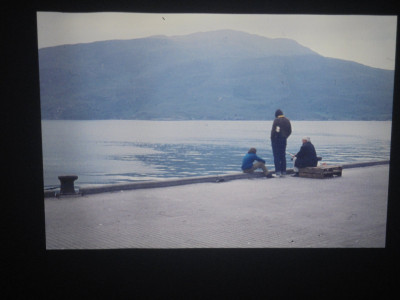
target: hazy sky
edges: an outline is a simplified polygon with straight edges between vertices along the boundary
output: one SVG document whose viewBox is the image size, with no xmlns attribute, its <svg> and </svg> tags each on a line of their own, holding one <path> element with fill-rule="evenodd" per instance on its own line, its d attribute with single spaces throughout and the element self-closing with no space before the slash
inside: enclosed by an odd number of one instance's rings
<svg viewBox="0 0 400 300">
<path fill-rule="evenodd" d="M 290 38 L 324 56 L 354 61 L 373 67 L 393 70 L 395 61 L 397 16 L 362 16 L 348 15 L 344 16 L 324 15 L 274 15 L 209 14 L 159 14 L 137 13 L 64 13 L 38 12 L 38 38 L 39 48 L 64 44 L 84 43 L 103 40 L 142 38 L 154 35 L 184 35 L 196 32 L 223 29 L 234 29 L 271 38 Z"/>
</svg>

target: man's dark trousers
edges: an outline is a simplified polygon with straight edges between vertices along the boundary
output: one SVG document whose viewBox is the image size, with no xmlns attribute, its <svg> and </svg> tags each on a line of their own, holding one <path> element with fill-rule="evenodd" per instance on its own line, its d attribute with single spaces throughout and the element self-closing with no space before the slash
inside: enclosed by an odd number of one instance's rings
<svg viewBox="0 0 400 300">
<path fill-rule="evenodd" d="M 287 138 L 281 137 L 277 137 L 272 140 L 272 146 L 273 154 L 274 158 L 275 172 L 279 174 L 279 173 L 286 174 L 286 154 Z"/>
</svg>

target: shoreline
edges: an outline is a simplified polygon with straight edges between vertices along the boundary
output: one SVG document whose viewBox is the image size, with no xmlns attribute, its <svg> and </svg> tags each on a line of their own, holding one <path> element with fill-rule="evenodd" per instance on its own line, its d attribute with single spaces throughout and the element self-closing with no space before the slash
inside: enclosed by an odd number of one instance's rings
<svg viewBox="0 0 400 300">
<path fill-rule="evenodd" d="M 211 182 L 222 182 L 240 179 L 250 179 L 263 177 L 262 172 L 256 172 L 252 174 L 244 173 L 221 175 L 212 175 L 183 178 L 162 180 L 158 181 L 145 181 L 128 183 L 110 184 L 78 188 L 80 190 L 73 195 L 59 195 L 59 188 L 51 190 L 44 190 L 44 198 L 59 197 L 81 196 L 85 195 L 103 193 L 119 191 L 167 187 L 191 184 Z M 336 164 L 345 169 L 365 167 L 377 165 L 390 164 L 390 160 L 385 160 L 383 161 L 364 162 L 345 164 Z M 293 174 L 293 169 L 288 167 L 287 172 L 288 175 Z M 275 171 L 270 171 L 270 173 L 275 174 Z"/>
</svg>

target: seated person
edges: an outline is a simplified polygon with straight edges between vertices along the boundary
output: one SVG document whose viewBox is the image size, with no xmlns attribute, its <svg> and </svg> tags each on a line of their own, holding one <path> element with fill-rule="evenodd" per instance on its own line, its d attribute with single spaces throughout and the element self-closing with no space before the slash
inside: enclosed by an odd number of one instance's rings
<svg viewBox="0 0 400 300">
<path fill-rule="evenodd" d="M 242 169 L 244 173 L 252 173 L 258 168 L 262 169 L 265 176 L 270 178 L 272 175 L 268 173 L 268 169 L 265 165 L 265 160 L 256 155 L 256 151 L 258 151 L 254 148 L 250 148 L 248 152 L 243 158 L 242 165 Z M 254 161 L 257 161 L 257 163 L 253 164 Z"/>
<path fill-rule="evenodd" d="M 314 147 L 312 143 L 311 142 L 309 137 L 303 137 L 302 140 L 302 145 L 299 152 L 295 155 L 292 155 L 293 159 L 294 166 L 294 170 L 295 174 L 292 176 L 297 177 L 299 176 L 299 168 L 312 167 L 316 167 L 318 164 L 318 160 L 316 152 Z"/>
</svg>

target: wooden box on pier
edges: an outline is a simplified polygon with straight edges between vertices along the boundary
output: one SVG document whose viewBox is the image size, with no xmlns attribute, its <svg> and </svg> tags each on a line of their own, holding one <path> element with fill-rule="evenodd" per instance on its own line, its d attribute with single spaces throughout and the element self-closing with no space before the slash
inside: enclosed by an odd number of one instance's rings
<svg viewBox="0 0 400 300">
<path fill-rule="evenodd" d="M 342 166 L 336 165 L 320 165 L 322 166 L 312 167 L 308 167 L 299 169 L 299 175 L 300 177 L 311 178 L 317 178 L 322 179 L 327 178 L 331 178 L 335 176 L 342 176 Z"/>
</svg>

